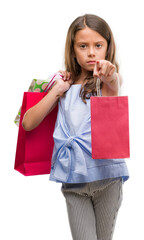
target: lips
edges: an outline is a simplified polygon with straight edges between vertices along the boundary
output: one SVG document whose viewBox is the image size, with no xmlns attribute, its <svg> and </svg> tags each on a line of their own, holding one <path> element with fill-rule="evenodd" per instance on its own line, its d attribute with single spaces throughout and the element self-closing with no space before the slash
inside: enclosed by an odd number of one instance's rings
<svg viewBox="0 0 144 240">
<path fill-rule="evenodd" d="M 95 61 L 89 61 L 86 63 L 91 64 L 95 64 L 97 62 Z"/>
</svg>

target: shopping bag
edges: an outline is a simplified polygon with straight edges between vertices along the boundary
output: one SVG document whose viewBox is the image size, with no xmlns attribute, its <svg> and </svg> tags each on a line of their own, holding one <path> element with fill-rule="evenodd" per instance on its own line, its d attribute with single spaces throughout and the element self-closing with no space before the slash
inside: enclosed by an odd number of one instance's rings
<svg viewBox="0 0 144 240">
<path fill-rule="evenodd" d="M 56 120 L 57 116 L 58 106 L 55 107 L 44 119 L 40 124 L 39 126 L 34 129 L 30 131 L 25 131 L 22 126 L 22 120 L 24 115 L 26 111 L 37 103 L 44 97 L 46 93 L 44 92 L 25 92 L 23 97 L 23 101 L 21 111 L 18 136 L 17 143 L 15 161 L 14 169 L 26 176 L 45 174 L 49 174 L 51 169 L 51 160 L 53 149 L 54 142 L 53 139 L 53 133 Z"/>
<path fill-rule="evenodd" d="M 60 72 L 57 72 L 47 78 L 46 80 L 38 79 L 33 79 L 28 89 L 28 92 L 41 92 L 46 91 L 46 92 L 53 87 L 54 84 L 57 79 L 62 78 L 62 76 Z M 19 125 L 20 118 L 21 112 L 21 107 L 20 107 L 16 116 L 14 120 L 14 122 L 18 127 Z"/>
<path fill-rule="evenodd" d="M 92 159 L 106 159 L 125 158 L 130 158 L 129 135 L 129 121 L 128 100 L 128 96 L 101 97 L 97 96 L 96 97 L 92 96 L 91 99 L 91 126 L 92 148 Z"/>
</svg>

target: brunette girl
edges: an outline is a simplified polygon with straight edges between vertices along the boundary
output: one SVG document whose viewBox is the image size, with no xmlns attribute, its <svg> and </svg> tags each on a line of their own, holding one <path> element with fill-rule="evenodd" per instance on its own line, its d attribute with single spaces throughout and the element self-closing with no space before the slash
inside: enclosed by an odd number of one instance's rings
<svg viewBox="0 0 144 240">
<path fill-rule="evenodd" d="M 121 84 L 121 77 L 119 74 L 119 68 L 115 58 L 116 50 L 115 44 L 112 32 L 108 24 L 101 18 L 95 15 L 87 14 L 76 18 L 70 26 L 67 35 L 65 50 L 65 62 L 66 72 L 62 71 L 63 79 L 58 79 L 55 85 L 45 97 L 36 105 L 27 111 L 23 120 L 23 127 L 28 131 L 36 127 L 53 108 L 58 104 L 59 109 L 53 137 L 55 142 L 53 153 L 50 180 L 55 182 L 62 183 L 62 192 L 66 200 L 68 215 L 72 236 L 74 240 L 111 240 L 113 235 L 116 218 L 122 199 L 122 188 L 123 184 L 129 177 L 127 167 L 124 159 L 92 159 L 91 148 L 91 126 L 90 103 L 90 96 L 97 95 L 96 84 L 98 78 L 101 80 L 100 89 L 101 96 L 117 96 L 119 87 Z"/>
</svg>

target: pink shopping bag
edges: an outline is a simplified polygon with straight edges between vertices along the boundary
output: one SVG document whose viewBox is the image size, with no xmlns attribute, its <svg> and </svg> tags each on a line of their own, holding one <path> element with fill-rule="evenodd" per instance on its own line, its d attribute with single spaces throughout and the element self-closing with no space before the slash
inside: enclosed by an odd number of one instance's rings
<svg viewBox="0 0 144 240">
<path fill-rule="evenodd" d="M 95 97 L 91 96 L 91 126 L 92 148 L 92 159 L 102 159 L 125 158 L 130 158 L 129 135 L 129 123 L 128 100 L 128 96 L 105 97 Z"/>
<path fill-rule="evenodd" d="M 14 169 L 26 176 L 44 174 L 49 174 L 51 169 L 51 160 L 53 149 L 54 142 L 53 139 L 53 134 L 55 123 L 57 116 L 58 106 L 55 107 L 52 112 L 50 112 L 40 124 L 40 125 L 31 131 L 25 131 L 22 126 L 22 120 L 25 112 L 31 107 L 37 103 L 43 98 L 46 93 L 44 92 L 25 92 L 23 98 L 19 128 L 17 143 L 15 161 Z"/>
</svg>

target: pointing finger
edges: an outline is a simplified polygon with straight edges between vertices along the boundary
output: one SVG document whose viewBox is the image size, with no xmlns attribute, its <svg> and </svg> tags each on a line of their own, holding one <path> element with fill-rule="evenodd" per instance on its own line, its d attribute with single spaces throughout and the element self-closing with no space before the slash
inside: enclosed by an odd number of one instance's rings
<svg viewBox="0 0 144 240">
<path fill-rule="evenodd" d="M 99 76 L 98 72 L 97 63 L 95 63 L 94 70 L 93 71 L 93 75 L 94 77 L 98 77 Z"/>
</svg>

